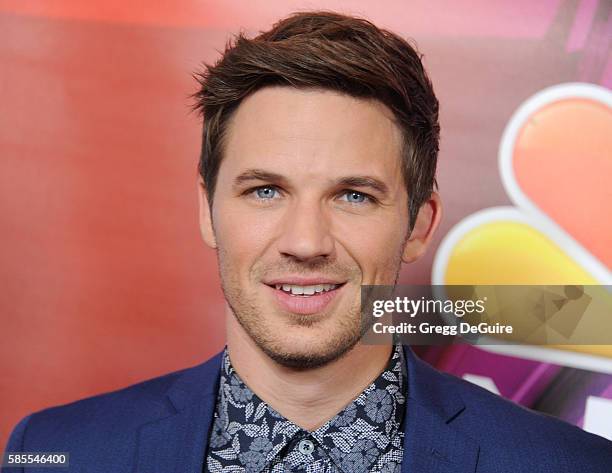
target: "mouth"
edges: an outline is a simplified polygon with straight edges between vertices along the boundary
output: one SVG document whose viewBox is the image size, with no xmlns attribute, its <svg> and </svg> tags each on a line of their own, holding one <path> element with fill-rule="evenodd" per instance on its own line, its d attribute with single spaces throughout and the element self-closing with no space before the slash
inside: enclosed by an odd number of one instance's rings
<svg viewBox="0 0 612 473">
<path fill-rule="evenodd" d="M 345 283 L 340 283 L 338 284 L 326 284 L 306 285 L 284 284 L 278 284 L 270 285 L 270 287 L 274 287 L 274 289 L 282 291 L 293 296 L 309 297 L 336 290 Z"/>
<path fill-rule="evenodd" d="M 316 284 L 292 284 L 280 282 L 265 285 L 271 289 L 276 302 L 280 308 L 289 312 L 304 315 L 313 314 L 323 311 L 342 292 L 342 288 L 346 285 L 346 282 L 338 283 L 333 283 L 323 282 Z"/>
</svg>

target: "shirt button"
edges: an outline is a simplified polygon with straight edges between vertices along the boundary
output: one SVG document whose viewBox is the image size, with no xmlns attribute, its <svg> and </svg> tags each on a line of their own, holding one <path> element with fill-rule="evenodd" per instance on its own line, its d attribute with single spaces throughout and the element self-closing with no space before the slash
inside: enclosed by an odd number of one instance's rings
<svg viewBox="0 0 612 473">
<path fill-rule="evenodd" d="M 300 441 L 298 445 L 298 450 L 303 454 L 311 454 L 314 450 L 314 443 L 307 439 L 303 439 L 305 440 Z"/>
</svg>

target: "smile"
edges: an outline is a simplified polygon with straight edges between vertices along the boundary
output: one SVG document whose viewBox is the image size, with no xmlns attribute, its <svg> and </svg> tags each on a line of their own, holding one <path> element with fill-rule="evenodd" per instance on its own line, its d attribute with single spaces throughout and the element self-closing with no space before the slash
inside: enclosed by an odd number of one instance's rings
<svg viewBox="0 0 612 473">
<path fill-rule="evenodd" d="M 291 284 L 278 281 L 266 285 L 272 293 L 273 299 L 276 305 L 281 309 L 291 313 L 305 315 L 320 313 L 329 306 L 340 294 L 347 283 L 335 283 L 321 282 L 317 284 Z"/>
<path fill-rule="evenodd" d="M 310 296 L 324 292 L 327 292 L 336 289 L 340 284 L 323 284 L 303 286 L 296 285 L 290 284 L 275 284 L 275 289 L 284 291 L 293 295 Z"/>
</svg>

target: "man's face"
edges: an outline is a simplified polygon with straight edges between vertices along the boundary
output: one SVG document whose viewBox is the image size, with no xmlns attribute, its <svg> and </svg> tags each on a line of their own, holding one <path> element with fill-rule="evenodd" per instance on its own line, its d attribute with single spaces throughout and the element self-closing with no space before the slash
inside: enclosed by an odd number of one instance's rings
<svg viewBox="0 0 612 473">
<path fill-rule="evenodd" d="M 259 348 L 280 364 L 296 367 L 315 367 L 336 359 L 353 347 L 360 338 L 360 285 L 391 284 L 396 282 L 408 236 L 407 193 L 401 173 L 401 132 L 392 120 L 392 113 L 379 102 L 354 98 L 330 91 L 293 89 L 289 87 L 269 87 L 257 91 L 242 102 L 229 123 L 224 156 L 217 178 L 211 226 L 205 196 L 202 190 L 203 233 L 211 245 L 217 247 L 222 285 L 231 313 Z"/>
</svg>

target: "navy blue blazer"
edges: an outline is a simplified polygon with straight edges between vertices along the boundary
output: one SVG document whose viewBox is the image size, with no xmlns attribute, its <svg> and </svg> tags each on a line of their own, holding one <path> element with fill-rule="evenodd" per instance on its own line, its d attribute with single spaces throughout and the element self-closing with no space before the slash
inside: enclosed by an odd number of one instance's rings
<svg viewBox="0 0 612 473">
<path fill-rule="evenodd" d="M 405 423 L 403 473 L 612 473 L 612 442 L 554 418 L 527 410 L 466 381 L 439 372 L 417 358 L 409 348 L 405 347 L 408 378 L 408 394 Z M 203 364 L 146 381 L 115 392 L 100 395 L 28 415 L 18 424 L 11 435 L 6 451 L 70 452 L 70 472 L 92 473 L 201 473 L 216 399 L 221 357 L 219 353 Z M 48 469 L 26 468 L 24 472 L 49 473 Z M 7 468 L 5 473 L 23 471 L 16 468 Z"/>
</svg>

